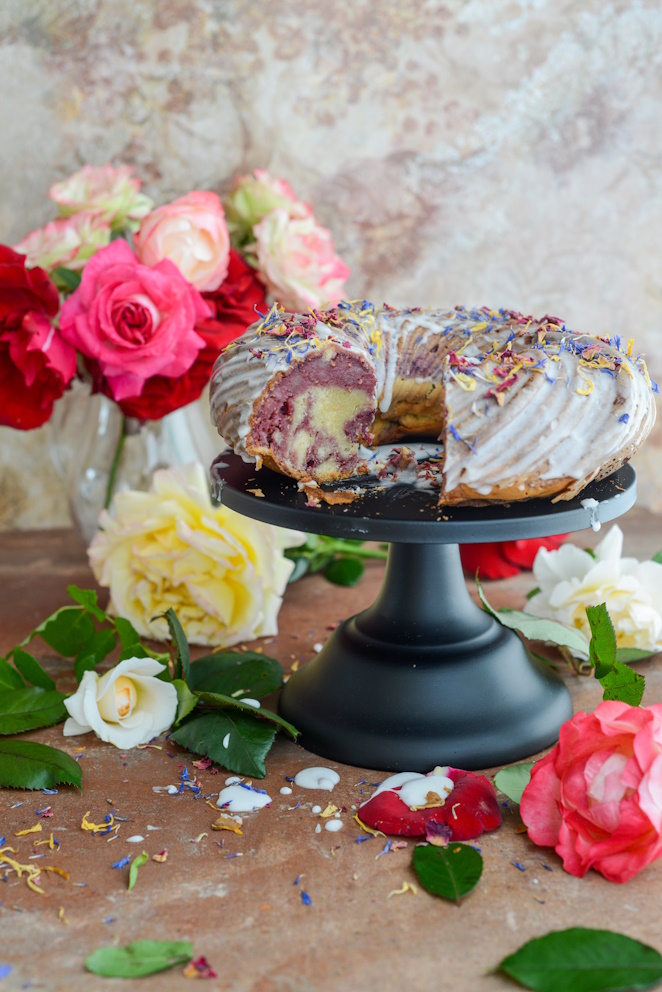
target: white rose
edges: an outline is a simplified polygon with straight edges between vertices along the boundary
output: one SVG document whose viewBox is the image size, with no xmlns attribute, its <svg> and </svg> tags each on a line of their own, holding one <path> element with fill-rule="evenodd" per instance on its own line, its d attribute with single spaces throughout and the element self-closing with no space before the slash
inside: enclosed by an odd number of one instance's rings
<svg viewBox="0 0 662 992">
<path fill-rule="evenodd" d="M 539 550 L 534 561 L 533 572 L 540 591 L 526 603 L 525 611 L 537 617 L 553 619 L 581 629 L 589 639 L 591 635 L 585 607 L 605 602 L 615 628 L 618 648 L 635 648 L 653 652 L 662 651 L 662 565 L 652 561 L 641 562 L 633 558 L 621 558 L 623 533 L 615 524 L 594 550 L 594 556 L 571 544 L 565 544 L 555 551 Z"/>
<path fill-rule="evenodd" d="M 153 618 L 173 607 L 190 643 L 225 647 L 277 633 L 277 617 L 294 563 L 283 555 L 283 549 L 303 543 L 305 536 L 256 521 L 222 506 L 212 506 L 206 474 L 200 463 L 154 472 L 150 493 L 131 491 L 116 494 L 110 513 L 103 511 L 100 517 L 100 527 L 87 552 L 97 582 L 111 589 L 109 611 L 130 620 L 140 635 L 165 640 L 170 636 L 166 620 Z"/>
<path fill-rule="evenodd" d="M 70 714 L 64 725 L 63 732 L 66 737 L 94 731 L 100 739 L 123 749 L 129 749 L 149 741 L 169 728 L 174 721 L 177 709 L 177 692 L 172 683 L 155 678 L 166 667 L 151 658 L 128 658 L 100 677 L 95 671 L 85 671 L 78 690 L 63 703 Z"/>
</svg>

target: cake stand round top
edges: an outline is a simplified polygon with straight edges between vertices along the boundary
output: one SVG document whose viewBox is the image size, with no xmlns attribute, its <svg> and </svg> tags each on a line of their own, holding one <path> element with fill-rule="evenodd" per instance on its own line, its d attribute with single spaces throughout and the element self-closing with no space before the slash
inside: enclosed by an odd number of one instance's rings
<svg viewBox="0 0 662 992">
<path fill-rule="evenodd" d="M 553 502 L 549 499 L 533 499 L 507 504 L 494 504 L 478 507 L 461 506 L 439 507 L 437 490 L 418 488 L 412 484 L 382 483 L 364 476 L 321 488 L 327 491 L 350 488 L 363 490 L 351 503 L 330 505 L 324 502 L 318 507 L 307 506 L 307 494 L 299 490 L 297 481 L 266 468 L 257 470 L 254 464 L 244 462 L 237 454 L 225 453 L 216 458 L 211 468 L 212 496 L 224 505 L 249 517 L 283 527 L 333 536 L 398 543 L 472 543 L 525 539 L 581 530 L 614 520 L 632 507 L 636 498 L 636 477 L 631 465 L 624 466 L 605 479 L 591 483 L 573 500 Z"/>
</svg>

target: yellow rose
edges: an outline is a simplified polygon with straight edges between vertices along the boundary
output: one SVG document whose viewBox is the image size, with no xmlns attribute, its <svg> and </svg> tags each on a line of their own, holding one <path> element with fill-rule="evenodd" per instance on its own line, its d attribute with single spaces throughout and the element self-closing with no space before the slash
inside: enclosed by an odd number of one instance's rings
<svg viewBox="0 0 662 992">
<path fill-rule="evenodd" d="M 141 635 L 164 640 L 169 636 L 166 620 L 152 618 L 173 607 L 191 644 L 230 646 L 249 639 L 277 634 L 277 617 L 293 563 L 282 555 L 284 549 L 302 543 L 304 536 L 253 520 L 224 507 L 212 507 L 204 467 L 196 463 L 155 472 L 150 493 L 128 491 L 116 495 L 110 513 L 103 511 L 99 521 L 100 527 L 87 552 L 97 581 L 111 590 L 110 611 L 129 620 Z"/>
</svg>

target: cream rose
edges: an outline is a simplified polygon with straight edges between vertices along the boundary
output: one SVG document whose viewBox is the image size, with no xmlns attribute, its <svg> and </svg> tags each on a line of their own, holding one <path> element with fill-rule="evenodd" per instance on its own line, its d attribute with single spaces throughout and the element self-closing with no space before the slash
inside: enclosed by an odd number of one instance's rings
<svg viewBox="0 0 662 992">
<path fill-rule="evenodd" d="M 304 536 L 249 519 L 222 506 L 212 507 L 205 470 L 199 463 L 155 472 L 150 493 L 128 491 L 116 495 L 111 512 L 101 511 L 100 528 L 87 551 L 96 579 L 111 590 L 110 610 L 131 621 L 141 635 L 167 640 L 169 633 L 165 619 L 151 620 L 173 607 L 191 644 L 226 646 L 277 633 L 277 617 L 293 563 L 284 557 L 282 550 L 302 543 Z"/>
<path fill-rule="evenodd" d="M 100 213 L 81 212 L 70 217 L 60 219 L 47 224 L 45 228 L 32 231 L 17 244 L 13 246 L 14 250 L 26 256 L 26 265 L 31 268 L 38 266 L 50 272 L 55 268 L 61 266 L 74 271 L 82 270 L 85 264 L 93 254 L 110 243 L 111 235 L 111 227 Z"/>
<path fill-rule="evenodd" d="M 98 167 L 87 165 L 66 179 L 51 186 L 48 196 L 57 204 L 62 218 L 83 211 L 98 211 L 114 230 L 128 229 L 132 231 L 137 230 L 140 220 L 148 214 L 154 202 L 139 191 L 143 182 L 132 174 L 133 170 L 124 164 L 116 168 L 108 164 Z"/>
<path fill-rule="evenodd" d="M 254 228 L 255 244 L 246 248 L 247 254 L 255 258 L 258 273 L 277 301 L 287 309 L 296 311 L 310 307 L 317 308 L 324 304 L 337 302 L 344 294 L 345 282 L 351 272 L 335 252 L 330 232 L 317 224 L 313 216 L 293 220 L 285 210 L 277 209 L 266 216 Z"/>
<path fill-rule="evenodd" d="M 64 723 L 63 733 L 67 737 L 94 731 L 100 739 L 123 749 L 128 749 L 147 742 L 170 728 L 177 713 L 177 692 L 172 683 L 155 678 L 165 669 L 163 665 L 150 658 L 128 658 L 100 677 L 95 671 L 85 671 L 78 690 L 63 703 L 71 716 Z"/>
<path fill-rule="evenodd" d="M 618 648 L 635 648 L 653 652 L 662 651 L 662 565 L 652 561 L 641 562 L 633 558 L 622 558 L 623 533 L 615 524 L 594 550 L 595 557 L 572 544 L 565 544 L 555 551 L 539 550 L 532 567 L 540 592 L 527 601 L 525 611 L 537 617 L 550 618 L 581 629 L 590 640 L 591 634 L 585 607 L 605 602 L 614 625 Z"/>
<path fill-rule="evenodd" d="M 184 277 L 200 291 L 212 291 L 217 289 L 226 277 L 229 263 L 230 242 L 222 204 L 218 196 L 212 192 L 194 191 L 152 211 L 144 218 L 134 239 L 136 252 L 141 262 L 151 268 L 166 257 L 175 264 Z"/>
<path fill-rule="evenodd" d="M 314 215 L 310 205 L 298 199 L 287 181 L 272 177 L 265 169 L 255 169 L 252 173 L 238 177 L 233 188 L 226 201 L 226 217 L 233 244 L 240 247 L 254 240 L 253 229 L 266 215 L 277 209 L 284 210 L 290 218 L 304 218 Z"/>
</svg>

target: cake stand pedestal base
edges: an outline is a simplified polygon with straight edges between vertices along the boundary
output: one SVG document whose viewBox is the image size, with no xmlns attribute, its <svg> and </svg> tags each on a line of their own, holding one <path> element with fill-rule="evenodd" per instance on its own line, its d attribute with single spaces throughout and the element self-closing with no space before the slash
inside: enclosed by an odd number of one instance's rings
<svg viewBox="0 0 662 992">
<path fill-rule="evenodd" d="M 280 713 L 303 733 L 299 743 L 316 754 L 349 764 L 394 771 L 407 770 L 426 772 L 438 764 L 473 769 L 525 758 L 556 741 L 561 724 L 573 715 L 570 694 L 558 676 L 528 653 L 519 637 L 474 604 L 466 588 L 457 544 L 391 544 L 383 589 L 372 607 L 342 623 L 329 638 L 323 650 L 289 681 L 281 693 Z"/>
</svg>

